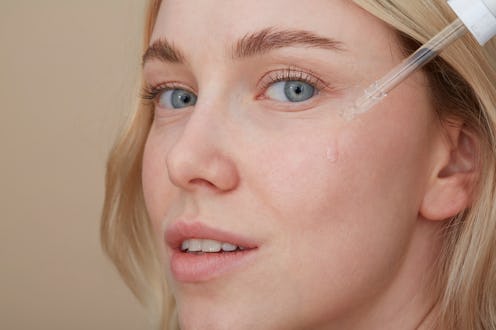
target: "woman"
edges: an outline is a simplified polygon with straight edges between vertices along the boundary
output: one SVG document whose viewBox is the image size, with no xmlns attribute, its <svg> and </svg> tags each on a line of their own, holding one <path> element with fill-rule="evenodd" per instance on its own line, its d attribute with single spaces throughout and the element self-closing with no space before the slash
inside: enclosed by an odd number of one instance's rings
<svg viewBox="0 0 496 330">
<path fill-rule="evenodd" d="M 134 293 L 160 316 L 162 329 L 269 329 L 496 329 L 496 229 L 495 184 L 496 83 L 494 42 L 483 49 L 469 36 L 449 48 L 440 58 L 402 84 L 373 110 L 350 121 L 339 115 L 355 91 L 373 82 L 455 18 L 445 1 L 317 0 L 307 4 L 295 0 L 252 2 L 234 0 L 196 1 L 151 1 L 146 30 L 143 63 L 144 101 L 110 155 L 102 229 L 102 243 Z"/>
</svg>

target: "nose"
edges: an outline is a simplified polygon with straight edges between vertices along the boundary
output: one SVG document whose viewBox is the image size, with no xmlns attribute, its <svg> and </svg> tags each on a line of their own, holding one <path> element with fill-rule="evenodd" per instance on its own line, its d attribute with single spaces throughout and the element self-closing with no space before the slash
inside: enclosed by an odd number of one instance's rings
<svg viewBox="0 0 496 330">
<path fill-rule="evenodd" d="M 239 183 L 239 174 L 235 162 L 230 155 L 229 140 L 229 136 L 223 129 L 225 120 L 222 116 L 216 115 L 211 112 L 202 114 L 201 109 L 195 109 L 188 120 L 176 142 L 169 151 L 166 160 L 167 169 L 170 181 L 176 186 L 188 191 L 195 191 L 201 189 L 218 192 L 227 192 L 235 189 Z"/>
</svg>

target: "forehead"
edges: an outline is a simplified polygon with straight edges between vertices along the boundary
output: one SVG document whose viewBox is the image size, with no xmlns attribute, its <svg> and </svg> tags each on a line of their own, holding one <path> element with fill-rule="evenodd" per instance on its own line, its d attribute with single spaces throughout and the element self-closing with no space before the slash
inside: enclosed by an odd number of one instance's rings
<svg viewBox="0 0 496 330">
<path fill-rule="evenodd" d="M 227 45 L 248 34 L 270 27 L 274 27 L 282 29 L 293 29 L 306 30 L 334 38 L 347 44 L 352 52 L 355 46 L 359 48 L 367 48 L 381 51 L 385 43 L 390 43 L 393 33 L 385 24 L 348 0 L 314 0 L 306 2 L 299 0 L 273 0 L 257 1 L 235 0 L 164 0 L 161 6 L 151 40 L 153 42 L 164 37 L 178 45 L 194 52 L 196 48 L 210 46 L 214 49 Z"/>
</svg>

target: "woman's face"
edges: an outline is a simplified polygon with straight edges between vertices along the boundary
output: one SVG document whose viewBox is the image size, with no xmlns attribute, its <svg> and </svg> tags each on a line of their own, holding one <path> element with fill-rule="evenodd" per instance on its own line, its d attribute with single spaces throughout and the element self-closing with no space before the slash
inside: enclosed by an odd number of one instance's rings
<svg viewBox="0 0 496 330">
<path fill-rule="evenodd" d="M 168 0 L 162 4 L 151 40 L 152 46 L 145 56 L 144 77 L 156 102 L 154 118 L 144 152 L 143 183 L 146 205 L 158 239 L 169 284 L 177 302 L 179 317 L 184 329 L 304 329 L 331 328 L 354 324 L 389 293 L 394 283 L 407 283 L 403 270 L 419 219 L 419 207 L 431 171 L 432 143 L 439 135 L 422 75 L 415 75 L 395 90 L 375 109 L 350 121 L 339 116 L 353 92 L 378 78 L 399 62 L 402 56 L 395 36 L 389 28 L 349 1 L 319 0 L 304 2 L 297 0 L 246 1 L 236 0 L 198 1 Z"/>
</svg>

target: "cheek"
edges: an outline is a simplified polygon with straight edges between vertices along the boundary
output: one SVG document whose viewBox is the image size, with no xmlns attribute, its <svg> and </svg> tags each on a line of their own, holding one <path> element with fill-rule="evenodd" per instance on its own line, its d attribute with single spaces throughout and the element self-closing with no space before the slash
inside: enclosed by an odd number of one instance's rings
<svg viewBox="0 0 496 330">
<path fill-rule="evenodd" d="M 313 122 L 309 127 L 290 129 L 274 137 L 270 136 L 262 143 L 257 143 L 257 148 L 251 149 L 249 154 L 243 156 L 243 172 L 247 173 L 245 181 L 259 198 L 266 201 L 272 208 L 283 212 L 288 209 L 293 215 L 297 214 L 306 218 L 315 211 L 315 207 L 324 196 L 329 185 L 329 177 L 338 172 L 341 165 L 339 160 L 340 154 L 337 130 L 331 126 L 320 127 Z M 297 209 L 298 213 L 292 213 Z"/>
<path fill-rule="evenodd" d="M 162 224 L 165 214 L 173 197 L 174 190 L 168 178 L 166 167 L 166 155 L 168 149 L 161 138 L 154 133 L 153 128 L 147 139 L 143 155 L 142 170 L 143 191 L 146 208 L 151 221 L 156 233 L 163 232 Z"/>
<path fill-rule="evenodd" d="M 298 301 L 300 315 L 317 315 L 325 319 L 331 313 L 336 313 L 371 295 L 388 280 L 402 251 L 412 222 L 401 222 L 395 217 L 412 217 L 413 212 L 404 205 L 392 200 L 387 190 L 394 190 L 396 177 L 388 173 L 395 165 L 396 160 L 357 148 L 358 141 L 343 133 L 329 134 L 325 137 L 314 131 L 301 135 L 311 137 L 300 141 L 294 139 L 284 144 L 270 144 L 272 156 L 263 157 L 264 163 L 257 162 L 258 175 L 249 182 L 258 188 L 254 193 L 264 207 L 270 206 L 272 214 L 270 223 L 263 223 L 264 227 L 276 233 L 270 243 L 277 247 L 277 257 L 267 269 L 266 277 L 270 278 L 281 269 L 285 270 L 279 287 L 266 289 L 270 292 L 276 291 L 289 301 Z M 375 152 L 381 153 L 380 147 L 368 142 L 369 148 L 376 148 Z M 245 159 L 259 159 L 250 156 Z"/>
<path fill-rule="evenodd" d="M 160 204 L 160 184 L 159 179 L 161 175 L 160 166 L 159 164 L 161 163 L 159 154 L 157 151 L 157 147 L 149 137 L 146 143 L 143 156 L 142 171 L 142 177 L 144 198 L 147 211 L 155 228 L 156 225 L 156 221 L 159 216 L 161 207 Z"/>
<path fill-rule="evenodd" d="M 316 131 L 298 132 L 297 136 L 304 136 L 304 139 L 288 138 L 279 143 L 273 143 L 255 151 L 256 155 L 246 155 L 244 164 L 253 163 L 253 168 L 246 171 L 253 173 L 244 180 L 255 189 L 254 194 L 259 196 L 286 218 L 295 218 L 304 219 L 306 227 L 312 224 L 318 225 L 330 218 L 347 218 L 352 215 L 369 216 L 371 209 L 376 209 L 375 214 L 399 201 L 399 190 L 411 188 L 410 183 L 415 177 L 415 156 L 407 141 L 399 142 L 395 132 L 384 133 L 386 128 L 377 128 L 373 131 L 362 130 L 327 128 L 332 134 Z M 262 162 L 249 160 L 265 159 Z M 294 225 L 300 225 L 300 219 Z"/>
<path fill-rule="evenodd" d="M 259 176 L 251 181 L 258 181 L 257 196 L 276 210 L 273 217 L 277 223 L 278 242 L 282 247 L 283 255 L 278 259 L 292 274 L 286 278 L 295 294 L 306 299 L 330 304 L 337 301 L 343 302 L 343 306 L 384 285 L 391 278 L 405 250 L 416 221 L 426 175 L 428 135 L 423 118 L 414 115 L 391 118 L 390 124 L 375 115 L 366 120 L 368 126 L 352 123 L 341 129 L 323 129 L 299 133 L 307 139 L 287 141 L 283 144 L 272 144 L 262 151 L 264 163 L 257 162 Z"/>
</svg>

